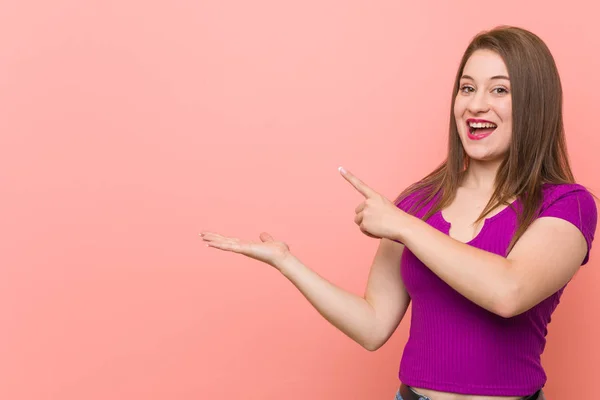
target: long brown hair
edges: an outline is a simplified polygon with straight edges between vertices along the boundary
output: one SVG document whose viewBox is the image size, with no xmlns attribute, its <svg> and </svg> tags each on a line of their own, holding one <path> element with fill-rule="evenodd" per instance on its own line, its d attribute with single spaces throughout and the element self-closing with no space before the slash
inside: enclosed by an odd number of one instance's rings
<svg viewBox="0 0 600 400">
<path fill-rule="evenodd" d="M 469 160 L 460 140 L 453 111 L 460 81 L 466 62 L 475 51 L 483 49 L 493 51 L 501 56 L 508 70 L 512 91 L 512 135 L 510 147 L 497 172 L 494 191 L 488 203 L 475 223 L 481 222 L 492 210 L 503 204 L 509 206 L 509 199 L 517 198 L 522 205 L 522 212 L 518 212 L 518 227 L 508 247 L 507 254 L 535 219 L 542 200 L 542 184 L 547 183 L 559 184 L 575 182 L 569 163 L 565 139 L 562 109 L 563 97 L 560 79 L 554 59 L 545 43 L 535 34 L 517 27 L 501 26 L 474 37 L 463 55 L 453 87 L 450 117 L 448 151 L 446 160 L 431 173 L 402 192 L 396 200 L 396 204 L 414 192 L 419 192 L 419 199 L 409 212 L 414 213 L 435 198 L 435 204 L 421 219 L 426 220 L 432 215 L 448 206 L 454 199 Z"/>
</svg>

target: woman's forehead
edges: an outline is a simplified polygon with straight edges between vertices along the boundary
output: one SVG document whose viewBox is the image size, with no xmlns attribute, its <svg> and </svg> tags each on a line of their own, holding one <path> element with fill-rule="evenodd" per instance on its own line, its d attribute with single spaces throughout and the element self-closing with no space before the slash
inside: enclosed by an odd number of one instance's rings
<svg viewBox="0 0 600 400">
<path fill-rule="evenodd" d="M 465 79 L 480 80 L 485 80 L 503 78 L 509 78 L 507 68 L 501 56 L 496 52 L 489 50 L 476 50 L 469 58 L 466 63 L 461 77 Z"/>
</svg>

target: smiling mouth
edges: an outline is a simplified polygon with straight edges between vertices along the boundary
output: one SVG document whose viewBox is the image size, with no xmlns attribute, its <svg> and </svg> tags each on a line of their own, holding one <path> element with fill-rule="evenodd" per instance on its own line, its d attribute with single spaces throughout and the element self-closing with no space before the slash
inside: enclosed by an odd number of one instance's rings
<svg viewBox="0 0 600 400">
<path fill-rule="evenodd" d="M 469 132 L 472 134 L 477 134 L 478 131 L 488 131 L 492 130 L 492 131 L 498 127 L 499 126 L 495 124 L 490 122 L 469 122 L 468 124 L 469 128 Z"/>
<path fill-rule="evenodd" d="M 472 122 L 468 121 L 467 124 L 469 131 L 470 134 L 475 136 L 479 135 L 488 134 L 494 131 L 497 127 L 497 125 L 493 123 L 489 122 Z"/>
</svg>

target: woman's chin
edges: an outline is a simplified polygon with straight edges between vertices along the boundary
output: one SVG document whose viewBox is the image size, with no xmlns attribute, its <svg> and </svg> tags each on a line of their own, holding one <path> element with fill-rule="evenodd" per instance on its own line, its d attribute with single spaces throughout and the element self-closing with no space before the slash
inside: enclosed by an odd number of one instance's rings
<svg viewBox="0 0 600 400">
<path fill-rule="evenodd" d="M 505 156 L 496 152 L 491 152 L 486 149 L 465 149 L 466 153 L 470 160 L 481 162 L 496 162 L 501 161 Z"/>
</svg>

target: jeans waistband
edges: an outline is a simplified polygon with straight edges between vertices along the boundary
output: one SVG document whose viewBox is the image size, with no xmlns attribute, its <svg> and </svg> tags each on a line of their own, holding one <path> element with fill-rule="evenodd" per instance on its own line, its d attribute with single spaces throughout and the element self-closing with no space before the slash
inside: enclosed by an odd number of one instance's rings
<svg viewBox="0 0 600 400">
<path fill-rule="evenodd" d="M 423 395 L 416 392 L 411 388 L 405 384 L 401 384 L 400 388 L 396 395 L 396 400 L 436 400 Z M 522 400 L 544 400 L 545 398 L 542 389 L 533 394 L 522 398 Z"/>
</svg>

